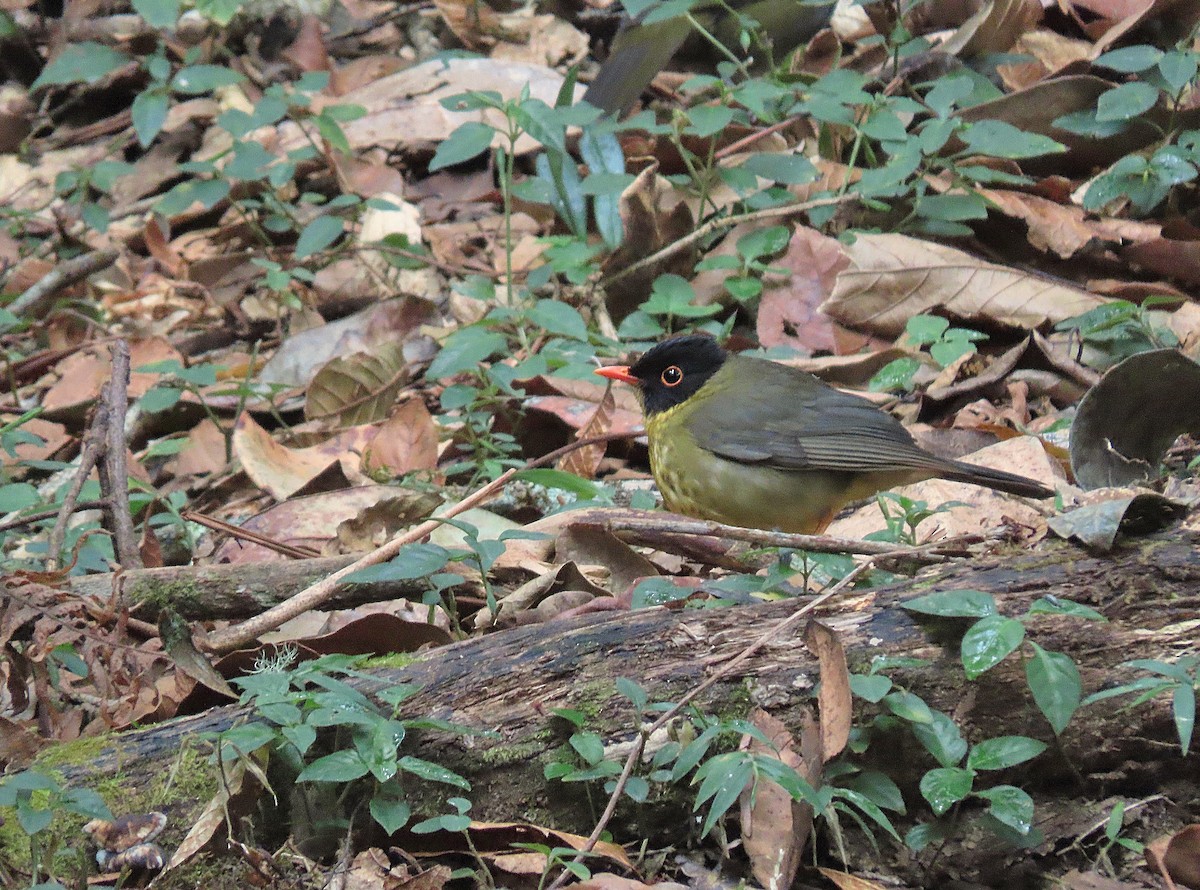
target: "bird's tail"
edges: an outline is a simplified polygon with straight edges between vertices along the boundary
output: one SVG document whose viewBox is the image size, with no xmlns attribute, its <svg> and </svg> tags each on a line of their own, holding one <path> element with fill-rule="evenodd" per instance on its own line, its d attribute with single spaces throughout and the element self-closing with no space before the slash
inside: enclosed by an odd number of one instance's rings
<svg viewBox="0 0 1200 890">
<path fill-rule="evenodd" d="M 948 469 L 940 474 L 945 479 L 972 484 L 1020 496 L 1042 499 L 1053 496 L 1055 492 L 1051 489 L 1034 480 L 1019 475 L 959 461 L 947 461 Z"/>
</svg>

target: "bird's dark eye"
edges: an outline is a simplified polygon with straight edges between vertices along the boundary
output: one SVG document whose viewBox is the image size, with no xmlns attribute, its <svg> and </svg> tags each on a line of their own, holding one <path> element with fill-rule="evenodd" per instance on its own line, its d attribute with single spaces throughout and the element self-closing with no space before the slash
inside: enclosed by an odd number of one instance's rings
<svg viewBox="0 0 1200 890">
<path fill-rule="evenodd" d="M 678 385 L 683 381 L 684 375 L 681 369 L 675 365 L 665 368 L 660 377 L 662 384 L 668 387 L 674 387 Z"/>
</svg>

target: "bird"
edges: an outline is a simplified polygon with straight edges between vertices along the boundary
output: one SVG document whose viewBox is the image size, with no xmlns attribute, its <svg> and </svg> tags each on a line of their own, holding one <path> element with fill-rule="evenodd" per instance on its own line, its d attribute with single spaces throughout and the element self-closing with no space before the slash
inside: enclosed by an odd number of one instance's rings
<svg viewBox="0 0 1200 890">
<path fill-rule="evenodd" d="M 595 374 L 633 386 L 644 413 L 651 470 L 668 509 L 695 518 L 743 527 L 803 534 L 820 534 L 845 505 L 897 486 L 937 477 L 1031 498 L 1048 498 L 1055 492 L 1036 481 L 1018 475 L 937 456 L 921 448 L 898 420 L 862 397 L 834 389 L 808 373 L 772 361 L 730 353 L 707 335 L 692 334 L 662 340 L 631 365 L 599 367 Z"/>
<path fill-rule="evenodd" d="M 656 74 L 682 49 L 694 33 L 692 22 L 684 15 L 647 21 L 647 16 L 656 10 L 652 5 L 634 19 L 626 19 L 613 41 L 609 54 L 583 98 L 593 106 L 611 114 L 619 114 L 631 107 Z M 771 42 L 773 53 L 778 60 L 812 37 L 828 23 L 836 4 L 827 0 L 735 0 L 728 6 L 710 1 L 693 4 L 692 13 L 698 22 L 734 56 L 745 57 L 748 51 L 740 45 L 740 36 L 749 20 L 758 24 L 754 27 Z M 707 40 L 697 41 L 693 55 L 710 60 L 710 70 L 720 60 L 728 58 Z M 752 44 L 749 53 L 762 55 Z"/>
</svg>

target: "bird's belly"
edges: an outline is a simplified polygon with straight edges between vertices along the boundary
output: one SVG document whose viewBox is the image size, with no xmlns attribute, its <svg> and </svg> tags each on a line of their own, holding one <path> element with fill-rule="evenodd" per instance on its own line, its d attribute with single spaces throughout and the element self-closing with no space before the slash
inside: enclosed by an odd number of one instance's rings
<svg viewBox="0 0 1200 890">
<path fill-rule="evenodd" d="M 667 507 L 682 514 L 744 527 L 770 529 L 793 533 L 814 533 L 822 530 L 841 507 L 855 494 L 852 474 L 826 471 L 787 471 L 729 461 L 688 442 L 666 442 L 651 440 L 651 467 Z"/>
</svg>

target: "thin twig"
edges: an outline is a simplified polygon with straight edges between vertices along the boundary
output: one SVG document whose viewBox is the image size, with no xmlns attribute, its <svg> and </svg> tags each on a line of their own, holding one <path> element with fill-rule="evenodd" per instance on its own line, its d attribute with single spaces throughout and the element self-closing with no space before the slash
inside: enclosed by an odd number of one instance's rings
<svg viewBox="0 0 1200 890">
<path fill-rule="evenodd" d="M 128 408 L 128 388 L 130 377 L 130 353 L 128 343 L 123 339 L 119 339 L 110 345 L 112 368 L 110 380 L 102 390 L 101 396 L 108 422 L 103 431 L 105 440 L 104 459 L 97 467 L 103 496 L 106 500 L 110 528 L 114 537 L 114 550 L 121 566 L 126 569 L 143 567 L 131 513 L 128 493 L 127 446 L 125 435 L 125 415 Z"/>
<path fill-rule="evenodd" d="M 210 636 L 206 647 L 215 652 L 226 652 L 251 643 L 260 635 L 305 612 L 319 607 L 330 598 L 346 575 L 394 558 L 404 546 L 417 541 L 437 530 L 449 519 L 488 500 L 499 492 L 518 472 L 552 464 L 564 455 L 578 448 L 624 437 L 615 433 L 576 441 L 536 459 L 526 462 L 520 469 L 510 469 L 496 479 L 463 498 L 436 518 L 427 521 L 405 532 L 351 564 L 302 590 L 283 602 L 252 618 Z"/>
<path fill-rule="evenodd" d="M 71 484 L 58 510 L 56 521 L 48 537 L 47 554 L 47 567 L 52 571 L 58 568 L 60 555 L 64 544 L 68 517 L 75 511 L 79 496 L 92 470 L 96 465 L 104 446 L 104 436 L 102 428 L 97 422 L 104 407 L 98 404 L 95 416 L 84 437 L 80 452 L 79 465 Z"/>
<path fill-rule="evenodd" d="M 842 204 L 857 199 L 856 195 L 847 194 L 839 196 L 779 206 L 726 217 L 716 217 L 697 227 L 688 235 L 633 263 L 603 280 L 605 287 L 610 286 L 629 276 L 646 268 L 657 264 L 703 239 L 716 230 L 744 223 L 790 216 L 820 207 Z"/>
<path fill-rule="evenodd" d="M 670 722 L 695 698 L 740 667 L 769 642 L 845 589 L 858 577 L 870 568 L 883 554 L 868 557 L 827 590 L 769 628 L 747 647 L 702 682 L 690 690 L 667 711 L 658 717 L 650 726 L 639 733 L 626 760 L 625 765 L 600 819 L 573 862 L 578 864 L 592 851 L 613 815 L 629 776 L 644 750 L 645 740 Z M 564 869 L 547 890 L 559 890 L 569 878 L 571 871 Z"/>
<path fill-rule="evenodd" d="M 7 307 L 9 311 L 18 316 L 40 316 L 49 308 L 59 291 L 112 264 L 120 254 L 115 250 L 101 250 L 59 263 L 49 272 L 23 293 Z"/>
<path fill-rule="evenodd" d="M 0 533 L 47 519 L 54 518 L 60 514 L 61 507 L 34 512 L 16 517 L 0 523 Z M 95 500 L 75 503 L 72 509 L 81 511 L 102 508 L 105 504 L 104 500 Z"/>
</svg>

